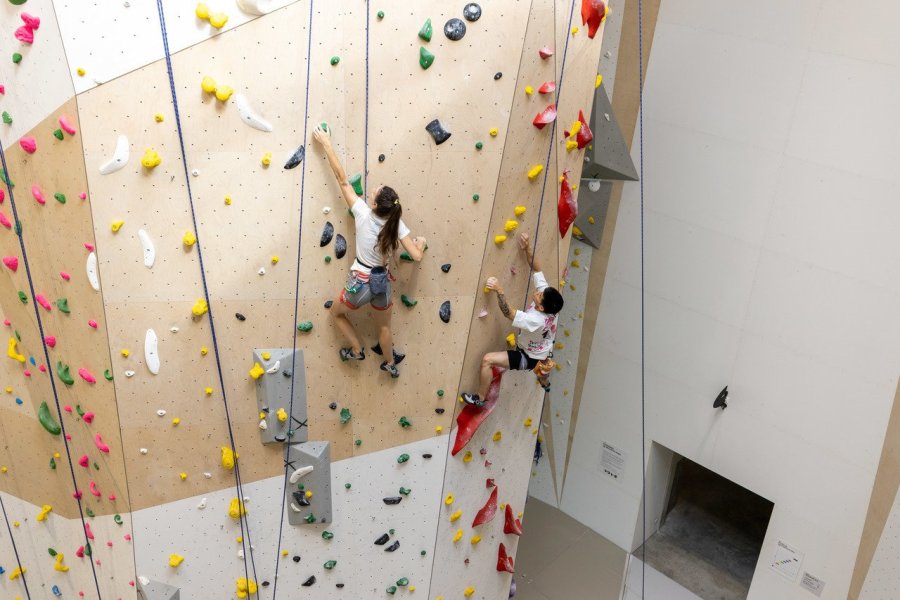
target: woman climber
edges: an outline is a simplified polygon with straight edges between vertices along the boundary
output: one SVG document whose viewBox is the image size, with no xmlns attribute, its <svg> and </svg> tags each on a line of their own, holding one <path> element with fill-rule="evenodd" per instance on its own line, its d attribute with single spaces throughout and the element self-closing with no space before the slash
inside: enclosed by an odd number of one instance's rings
<svg viewBox="0 0 900 600">
<path fill-rule="evenodd" d="M 355 218 L 356 238 L 356 255 L 346 284 L 332 304 L 330 311 L 336 326 L 350 344 L 338 351 L 342 360 L 365 360 L 365 351 L 347 314 L 369 303 L 374 309 L 373 317 L 378 329 L 378 344 L 372 348 L 377 354 L 384 354 L 385 358 L 380 367 L 394 378 L 400 377 L 397 365 L 404 359 L 404 354 L 394 351 L 391 328 L 392 291 L 390 286 L 393 280 L 388 267 L 394 252 L 401 244 L 413 260 L 420 262 L 423 256 L 426 241 L 424 237 L 410 238 L 410 230 L 402 220 L 402 207 L 396 191 L 383 185 L 368 194 L 368 202 L 356 194 L 333 149 L 329 132 L 318 126 L 313 133 L 313 138 L 322 146 L 345 201 Z"/>
</svg>

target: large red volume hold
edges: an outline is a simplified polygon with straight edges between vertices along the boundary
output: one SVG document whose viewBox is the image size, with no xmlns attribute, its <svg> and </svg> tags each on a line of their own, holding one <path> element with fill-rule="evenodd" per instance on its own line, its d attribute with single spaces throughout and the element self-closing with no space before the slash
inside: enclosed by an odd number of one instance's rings
<svg viewBox="0 0 900 600">
<path fill-rule="evenodd" d="M 456 437 L 451 454 L 455 456 L 471 439 L 479 427 L 487 418 L 493 410 L 499 396 L 500 383 L 503 369 L 493 368 L 493 378 L 488 391 L 484 406 L 480 408 L 466 404 L 457 416 L 457 426 Z"/>
<path fill-rule="evenodd" d="M 497 504 L 498 488 L 494 487 L 490 496 L 486 503 L 478 512 L 473 520 L 472 527 L 478 526 L 490 521 L 494 518 L 497 510 Z"/>
<path fill-rule="evenodd" d="M 560 186 L 560 194 L 558 204 L 558 220 L 560 236 L 564 238 L 577 215 L 578 211 L 577 202 L 572 193 L 568 180 L 568 172 L 564 172 Z"/>
<path fill-rule="evenodd" d="M 545 125 L 554 122 L 557 116 L 556 104 L 550 104 L 540 113 L 533 119 L 533 125 L 539 129 L 543 129 Z"/>
<path fill-rule="evenodd" d="M 515 518 L 510 504 L 507 504 L 505 510 L 505 514 L 504 533 L 521 536 L 523 532 L 521 521 L 517 518 Z"/>
<path fill-rule="evenodd" d="M 582 24 L 588 24 L 588 37 L 593 40 L 600 25 L 605 18 L 607 11 L 607 4 L 602 0 L 582 0 L 581 14 L 582 18 Z"/>
<path fill-rule="evenodd" d="M 584 116 L 583 111 L 579 110 L 579 121 L 581 126 L 576 136 L 576 140 L 578 145 L 578 149 L 582 149 L 592 142 L 593 138 L 593 134 Z"/>
<path fill-rule="evenodd" d="M 507 555 L 505 547 L 503 543 L 500 543 L 499 548 L 497 565 L 496 570 L 499 572 L 503 572 L 514 573 L 514 561 L 512 557 Z"/>
</svg>

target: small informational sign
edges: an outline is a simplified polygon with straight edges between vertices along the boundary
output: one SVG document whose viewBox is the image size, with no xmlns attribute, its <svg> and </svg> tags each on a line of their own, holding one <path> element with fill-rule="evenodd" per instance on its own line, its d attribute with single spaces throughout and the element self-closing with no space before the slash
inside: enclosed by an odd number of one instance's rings
<svg viewBox="0 0 900 600">
<path fill-rule="evenodd" d="M 779 540 L 772 560 L 770 566 L 774 570 L 784 576 L 793 581 L 797 578 L 804 555 L 784 542 Z"/>
<path fill-rule="evenodd" d="M 624 451 L 606 442 L 602 442 L 602 446 L 600 460 L 600 467 L 603 474 L 616 481 L 621 481 L 625 465 L 626 457 Z"/>
<path fill-rule="evenodd" d="M 813 593 L 815 596 L 820 597 L 825 585 L 825 582 L 807 572 L 804 572 L 800 582 L 801 587 Z"/>
</svg>

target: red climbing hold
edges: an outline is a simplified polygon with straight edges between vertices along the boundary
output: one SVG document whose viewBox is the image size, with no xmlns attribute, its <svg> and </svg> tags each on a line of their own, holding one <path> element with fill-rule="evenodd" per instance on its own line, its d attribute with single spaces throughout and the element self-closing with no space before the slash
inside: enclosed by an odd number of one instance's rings
<svg viewBox="0 0 900 600">
<path fill-rule="evenodd" d="M 496 568 L 498 572 L 503 572 L 514 573 L 514 561 L 512 557 L 507 555 L 505 547 L 503 543 L 500 543 L 499 548 L 497 566 Z"/>
<path fill-rule="evenodd" d="M 555 121 L 557 115 L 556 104 L 551 104 L 537 115 L 533 121 L 533 125 L 539 129 L 543 129 L 544 126 Z"/>
<path fill-rule="evenodd" d="M 542 94 L 553 93 L 556 89 L 556 81 L 547 81 L 539 87 L 538 91 Z"/>
<path fill-rule="evenodd" d="M 592 142 L 593 138 L 592 132 L 584 116 L 583 111 L 579 110 L 579 121 L 581 126 L 577 134 L 576 139 L 578 145 L 578 149 L 582 149 Z"/>
<path fill-rule="evenodd" d="M 568 171 L 563 173 L 558 204 L 558 219 L 560 236 L 564 238 L 570 227 L 577 217 L 578 211 L 577 202 L 572 193 L 568 180 Z"/>
<path fill-rule="evenodd" d="M 467 404 L 457 416 L 457 430 L 453 448 L 451 453 L 454 457 L 471 439 L 477 430 L 494 409 L 498 398 L 503 369 L 493 368 L 493 377 L 483 407 L 480 408 Z"/>
<path fill-rule="evenodd" d="M 607 13 L 607 4 L 602 0 L 582 0 L 581 14 L 582 18 L 582 24 L 588 24 L 588 38 L 593 39 Z"/>
<path fill-rule="evenodd" d="M 7 256 L 2 259 L 3 264 L 12 271 L 16 273 L 18 266 L 18 258 L 14 256 Z"/>
<path fill-rule="evenodd" d="M 546 60 L 546 59 L 550 57 L 554 54 L 553 50 L 548 47 L 544 47 L 539 50 L 539 54 L 541 58 Z"/>
<path fill-rule="evenodd" d="M 505 510 L 505 514 L 504 533 L 521 536 L 523 532 L 521 521 L 517 518 L 515 518 L 510 504 L 507 504 Z"/>
<path fill-rule="evenodd" d="M 473 520 L 472 527 L 478 526 L 490 521 L 494 518 L 497 510 L 497 502 L 498 488 L 494 487 L 490 496 L 486 503 L 478 512 Z"/>
<path fill-rule="evenodd" d="M 487 478 L 489 479 L 486 479 L 486 488 L 496 487 L 495 479 L 491 478 Z"/>
</svg>

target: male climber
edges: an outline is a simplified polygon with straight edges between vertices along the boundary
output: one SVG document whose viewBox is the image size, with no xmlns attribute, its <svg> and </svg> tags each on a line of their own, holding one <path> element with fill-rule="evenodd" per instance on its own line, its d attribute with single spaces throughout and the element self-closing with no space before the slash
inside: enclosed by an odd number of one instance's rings
<svg viewBox="0 0 900 600">
<path fill-rule="evenodd" d="M 545 390 L 549 390 L 550 357 L 557 329 L 558 314 L 563 306 L 563 298 L 558 290 L 549 286 L 531 249 L 527 232 L 519 235 L 519 245 L 533 271 L 535 289 L 532 302 L 526 311 L 511 309 L 505 296 L 504 291 L 495 277 L 487 278 L 486 287 L 497 294 L 498 305 L 503 315 L 512 321 L 513 326 L 520 329 L 516 349 L 504 352 L 493 352 L 485 354 L 482 360 L 480 374 L 480 387 L 477 394 L 463 392 L 460 397 L 466 403 L 480 407 L 484 405 L 487 394 L 492 379 L 492 367 L 498 367 L 516 370 L 535 370 L 540 383 Z"/>
</svg>

